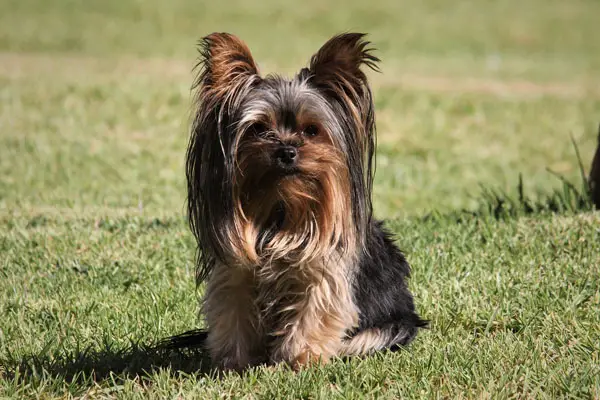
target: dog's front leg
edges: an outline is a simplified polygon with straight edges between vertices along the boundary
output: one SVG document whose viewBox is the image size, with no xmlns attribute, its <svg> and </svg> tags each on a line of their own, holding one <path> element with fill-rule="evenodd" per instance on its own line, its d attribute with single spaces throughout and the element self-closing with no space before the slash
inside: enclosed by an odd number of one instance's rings
<svg viewBox="0 0 600 400">
<path fill-rule="evenodd" d="M 347 331 L 352 329 L 358 323 L 358 315 L 357 310 L 352 300 L 350 286 L 345 275 L 329 271 L 323 275 L 319 274 L 307 282 L 297 282 L 293 291 L 294 295 L 282 293 L 278 314 L 280 318 L 273 333 L 275 337 L 271 353 L 271 360 L 275 362 L 284 361 L 288 363 L 296 370 L 313 363 L 326 363 L 333 357 L 339 355 Z"/>
<path fill-rule="evenodd" d="M 264 361 L 265 355 L 264 345 L 256 310 L 256 288 L 251 270 L 222 265 L 216 265 L 208 280 L 203 303 L 203 310 L 208 326 L 207 347 L 213 362 L 217 367 L 239 371 Z"/>
</svg>

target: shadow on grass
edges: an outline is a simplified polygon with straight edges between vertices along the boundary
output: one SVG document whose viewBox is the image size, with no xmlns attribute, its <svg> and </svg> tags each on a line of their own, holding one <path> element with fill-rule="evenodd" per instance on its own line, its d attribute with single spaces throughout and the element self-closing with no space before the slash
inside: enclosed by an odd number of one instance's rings
<svg viewBox="0 0 600 400">
<path fill-rule="evenodd" d="M 210 359 L 203 346 L 206 332 L 195 330 L 166 338 L 154 345 L 133 344 L 125 348 L 114 348 L 110 345 L 106 345 L 104 349 L 98 350 L 86 349 L 82 350 L 77 349 L 68 353 L 52 354 L 47 349 L 43 349 L 39 354 L 26 356 L 20 359 L 7 363 L 7 374 L 9 378 L 15 379 L 23 383 L 34 383 L 44 379 L 61 380 L 71 383 L 83 384 L 103 381 L 109 379 L 116 381 L 141 376 L 146 376 L 157 370 L 167 371 L 172 376 L 177 376 L 181 373 L 214 376 L 218 374 L 217 370 L 211 367 Z"/>
</svg>

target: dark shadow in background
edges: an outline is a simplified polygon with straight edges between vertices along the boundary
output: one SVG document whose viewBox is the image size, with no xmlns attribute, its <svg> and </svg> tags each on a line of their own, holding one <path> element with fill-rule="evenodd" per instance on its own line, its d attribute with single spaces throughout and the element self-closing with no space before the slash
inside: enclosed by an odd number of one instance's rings
<svg viewBox="0 0 600 400">
<path fill-rule="evenodd" d="M 600 125 L 598 131 L 598 142 L 596 151 L 592 163 L 590 171 L 589 180 L 590 189 L 592 201 L 595 203 L 596 208 L 600 210 Z"/>
<path fill-rule="evenodd" d="M 442 214 L 434 212 L 424 217 L 425 220 L 453 220 L 459 223 L 474 219 L 491 218 L 499 220 L 544 213 L 561 213 L 570 212 L 575 213 L 591 211 L 595 209 L 600 210 L 600 125 L 598 131 L 598 143 L 594 158 L 591 166 L 589 175 L 586 174 L 578 147 L 573 138 L 571 138 L 580 173 L 580 182 L 571 182 L 562 176 L 548 169 L 548 173 L 554 176 L 562 185 L 548 193 L 527 193 L 522 174 L 518 175 L 517 196 L 494 189 L 489 186 L 483 186 L 478 208 L 471 210 L 464 209 Z"/>
</svg>

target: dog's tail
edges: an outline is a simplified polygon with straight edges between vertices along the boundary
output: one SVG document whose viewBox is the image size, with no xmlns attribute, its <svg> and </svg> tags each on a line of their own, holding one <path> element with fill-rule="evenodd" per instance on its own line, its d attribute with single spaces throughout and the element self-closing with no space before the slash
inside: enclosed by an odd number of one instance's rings
<svg viewBox="0 0 600 400">
<path fill-rule="evenodd" d="M 428 321 L 422 320 L 417 317 L 415 321 L 411 324 L 406 324 L 406 321 L 402 322 L 391 323 L 381 327 L 365 329 L 356 333 L 351 337 L 343 341 L 341 352 L 343 355 L 350 356 L 367 354 L 386 349 L 394 351 L 409 344 L 415 337 L 419 329 L 428 327 Z"/>
<path fill-rule="evenodd" d="M 158 344 L 157 348 L 168 350 L 195 349 L 204 349 L 205 347 L 208 331 L 199 329 L 195 329 L 162 339 Z"/>
</svg>

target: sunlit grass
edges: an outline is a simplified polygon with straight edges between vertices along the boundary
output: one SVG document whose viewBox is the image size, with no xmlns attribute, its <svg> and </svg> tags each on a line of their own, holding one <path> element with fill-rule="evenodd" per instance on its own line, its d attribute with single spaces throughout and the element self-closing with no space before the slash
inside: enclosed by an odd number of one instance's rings
<svg viewBox="0 0 600 400">
<path fill-rule="evenodd" d="M 308 1 L 293 7 L 274 2 L 147 2 L 8 0 L 0 3 L 0 397 L 247 398 L 599 397 L 600 281 L 600 217 L 582 200 L 583 188 L 573 140 L 587 168 L 594 150 L 600 107 L 600 41 L 596 40 L 600 3 L 593 1 L 406 2 L 380 1 L 375 3 Z M 296 374 L 281 367 L 216 378 L 203 354 L 151 349 L 162 338 L 200 326 L 193 272 L 195 244 L 185 222 L 184 160 L 196 39 L 214 30 L 235 32 L 248 41 L 263 71 L 293 74 L 331 34 L 348 30 L 368 31 L 383 61 L 381 74 L 369 74 L 375 95 L 379 137 L 374 199 L 376 215 L 387 219 L 413 267 L 411 284 L 420 313 L 432 323 L 405 352 L 379 354 L 363 359 L 341 360 Z M 578 191 L 570 190 L 548 169 L 572 182 Z"/>
</svg>

